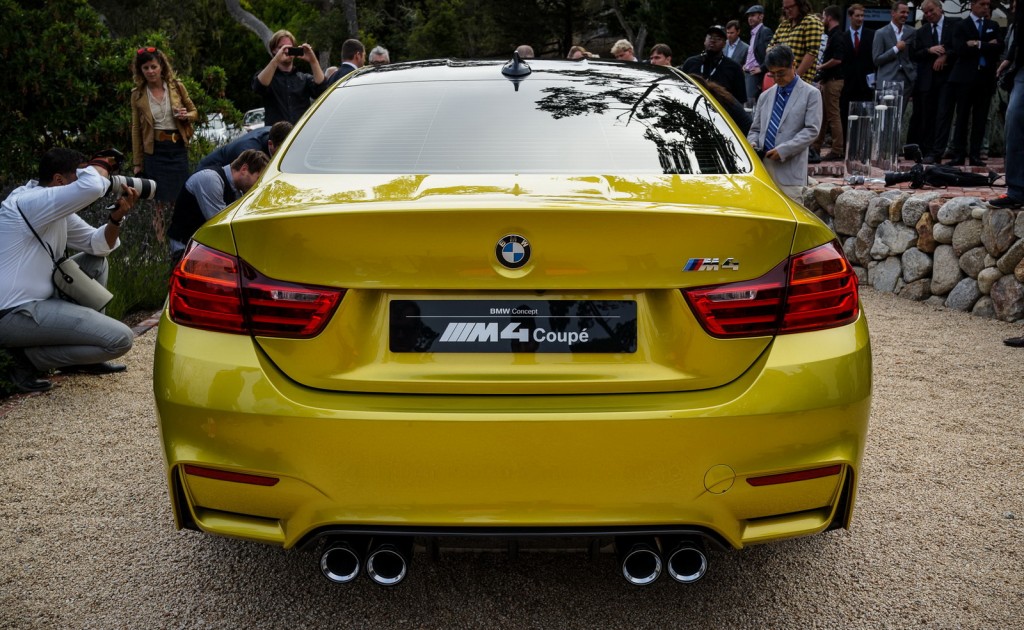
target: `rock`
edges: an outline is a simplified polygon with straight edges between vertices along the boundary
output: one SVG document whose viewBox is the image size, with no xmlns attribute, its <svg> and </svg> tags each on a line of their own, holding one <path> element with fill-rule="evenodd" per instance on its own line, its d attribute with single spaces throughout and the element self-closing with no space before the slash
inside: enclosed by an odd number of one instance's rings
<svg viewBox="0 0 1024 630">
<path fill-rule="evenodd" d="M 875 198 L 875 194 L 869 191 L 861 190 L 850 190 L 842 193 L 836 200 L 834 213 L 835 219 L 835 230 L 837 234 L 846 235 L 856 235 L 864 222 L 864 218 L 870 201 Z"/>
<path fill-rule="evenodd" d="M 985 268 L 984 261 L 987 254 L 984 247 L 979 246 L 963 254 L 959 259 L 960 268 L 970 277 L 976 279 L 981 270 Z"/>
<path fill-rule="evenodd" d="M 966 312 L 970 310 L 981 296 L 976 279 L 971 278 L 964 278 L 957 284 L 949 294 L 945 303 L 946 307 L 955 310 Z"/>
<path fill-rule="evenodd" d="M 979 206 L 974 206 L 971 210 L 971 217 L 975 219 L 981 219 L 986 215 L 988 208 Z"/>
<path fill-rule="evenodd" d="M 937 245 L 933 235 L 934 220 L 929 213 L 924 212 L 914 227 L 918 233 L 917 248 L 926 253 L 933 253 Z"/>
<path fill-rule="evenodd" d="M 941 197 L 931 200 L 928 205 L 928 210 L 934 221 L 938 222 L 938 212 L 941 208 L 945 202 Z"/>
<path fill-rule="evenodd" d="M 955 227 L 946 225 L 939 223 L 933 224 L 932 234 L 934 239 L 937 243 L 950 244 L 952 243 Z"/>
<path fill-rule="evenodd" d="M 898 295 L 903 298 L 918 301 L 924 301 L 932 296 L 930 288 L 931 282 L 929 278 L 922 279 L 908 283 L 899 291 Z"/>
<path fill-rule="evenodd" d="M 800 195 L 801 193 L 800 203 L 807 209 L 813 212 L 821 210 L 814 195 L 814 186 L 809 185 L 802 187 Z"/>
<path fill-rule="evenodd" d="M 929 214 L 929 206 L 931 202 L 939 199 L 941 194 L 933 192 L 903 197 L 903 201 L 901 205 L 901 211 L 902 221 L 905 225 L 912 226 L 916 225 L 923 215 Z"/>
<path fill-rule="evenodd" d="M 964 276 L 959 266 L 957 256 L 950 245 L 940 245 L 936 250 L 933 259 L 932 282 L 931 290 L 934 295 L 945 295 L 951 291 Z"/>
<path fill-rule="evenodd" d="M 1004 274 L 994 267 L 987 267 L 980 272 L 977 277 L 979 285 L 979 289 L 983 295 L 989 295 L 992 287 L 995 282 L 1004 275 Z"/>
<path fill-rule="evenodd" d="M 1024 238 L 1015 242 L 1003 256 L 998 259 L 996 266 L 1004 275 L 1008 275 L 1013 274 L 1016 267 L 1024 258 Z"/>
<path fill-rule="evenodd" d="M 878 260 L 893 255 L 900 255 L 915 244 L 917 239 L 917 233 L 915 229 L 901 224 L 885 221 L 877 229 L 874 243 L 871 249 L 871 257 Z"/>
<path fill-rule="evenodd" d="M 870 252 L 874 242 L 876 230 L 865 224 L 858 232 L 856 236 L 855 258 L 861 265 L 866 266 L 870 263 L 871 259 Z"/>
<path fill-rule="evenodd" d="M 1014 232 L 1015 217 L 1013 211 L 1006 209 L 989 209 L 982 219 L 982 230 L 981 237 L 982 243 L 990 254 L 997 257 L 1006 252 L 1016 239 Z"/>
<path fill-rule="evenodd" d="M 1024 284 L 1011 275 L 1005 275 L 996 282 L 992 287 L 990 295 L 994 304 L 996 315 L 999 319 L 1012 322 L 1024 318 Z"/>
<path fill-rule="evenodd" d="M 860 266 L 856 266 L 853 268 L 857 277 L 859 285 L 864 285 L 868 284 L 868 270 L 865 268 Z"/>
<path fill-rule="evenodd" d="M 1014 270 L 1014 276 L 1019 282 L 1024 282 L 1024 259 L 1019 263 L 1018 263 Z"/>
<path fill-rule="evenodd" d="M 938 212 L 937 217 L 938 221 L 946 225 L 955 225 L 971 218 L 971 206 L 979 202 L 979 199 L 975 197 L 956 197 L 945 202 Z"/>
<path fill-rule="evenodd" d="M 816 207 L 812 211 L 814 215 L 818 218 L 824 223 L 831 229 L 833 222 L 833 217 L 827 212 L 823 209 Z"/>
<path fill-rule="evenodd" d="M 911 248 L 901 255 L 901 261 L 903 272 L 903 280 L 908 283 L 914 282 L 930 275 L 932 268 L 932 257 L 917 248 Z"/>
<path fill-rule="evenodd" d="M 945 297 L 941 296 L 934 296 L 927 299 L 924 303 L 937 308 L 944 309 L 945 307 Z"/>
<path fill-rule="evenodd" d="M 1014 228 L 1014 232 L 1015 236 L 1019 238 L 1024 239 L 1024 211 L 1018 211 L 1016 216 Z"/>
<path fill-rule="evenodd" d="M 833 184 L 819 184 L 811 190 L 814 199 L 818 206 L 823 209 L 831 215 L 834 215 L 835 203 L 836 197 L 832 196 L 832 191 L 839 187 Z"/>
<path fill-rule="evenodd" d="M 889 209 L 893 201 L 882 196 L 878 196 L 870 201 L 866 212 L 865 221 L 871 228 L 877 228 L 880 224 L 889 219 Z"/>
<path fill-rule="evenodd" d="M 894 199 L 890 209 L 890 218 L 894 223 L 902 220 L 902 211 L 906 201 L 911 198 L 911 193 L 904 191 L 900 191 L 900 194 Z M 912 226 L 917 222 L 909 222 L 903 221 L 905 225 Z"/>
<path fill-rule="evenodd" d="M 901 279 L 902 271 L 899 258 L 895 257 L 890 257 L 869 268 L 869 275 L 868 273 L 869 284 L 879 291 L 894 292 L 896 288 L 897 280 Z"/>
<path fill-rule="evenodd" d="M 980 220 L 974 219 L 968 219 L 956 225 L 953 236 L 952 244 L 954 249 L 958 256 L 962 255 L 967 251 L 981 245 L 981 238 L 982 224 Z"/>
<path fill-rule="evenodd" d="M 856 263 L 856 237 L 849 237 L 843 241 L 843 252 L 847 259 L 853 263 Z"/>
<path fill-rule="evenodd" d="M 971 311 L 971 314 L 976 316 L 988 318 L 995 318 L 995 309 L 993 300 L 988 296 L 984 295 L 978 299 Z"/>
<path fill-rule="evenodd" d="M 990 254 L 987 254 L 985 258 L 985 267 L 995 267 L 998 259 Z"/>
</svg>

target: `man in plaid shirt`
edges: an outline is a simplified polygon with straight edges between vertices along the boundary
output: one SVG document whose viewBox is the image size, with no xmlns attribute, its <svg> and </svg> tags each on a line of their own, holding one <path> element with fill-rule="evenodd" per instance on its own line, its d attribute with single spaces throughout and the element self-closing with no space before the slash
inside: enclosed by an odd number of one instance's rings
<svg viewBox="0 0 1024 630">
<path fill-rule="evenodd" d="M 822 45 L 824 28 L 819 16 L 813 13 L 809 0 L 783 0 L 782 4 L 783 18 L 770 43 L 769 48 L 779 44 L 786 44 L 791 48 L 794 54 L 797 75 L 807 82 L 813 84 L 815 77 L 818 53 Z"/>
</svg>

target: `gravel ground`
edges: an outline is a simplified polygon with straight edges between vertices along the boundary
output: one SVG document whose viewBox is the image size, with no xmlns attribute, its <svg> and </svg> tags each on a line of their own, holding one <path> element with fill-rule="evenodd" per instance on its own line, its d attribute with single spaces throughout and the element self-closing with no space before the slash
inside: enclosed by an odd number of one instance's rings
<svg viewBox="0 0 1024 630">
<path fill-rule="evenodd" d="M 1019 326 L 949 312 L 866 290 L 863 295 L 872 329 L 876 379 L 873 416 L 853 529 L 731 552 L 713 552 L 708 577 L 687 588 L 664 578 L 648 589 L 633 588 L 622 582 L 608 553 L 591 563 L 581 551 L 521 552 L 516 560 L 495 552 L 443 552 L 438 561 L 418 552 L 407 580 L 396 589 L 383 589 L 362 578 L 348 587 L 330 584 L 321 576 L 312 554 L 172 530 L 149 380 L 155 333 L 143 334 L 127 358 L 129 373 L 116 376 L 63 378 L 52 392 L 10 401 L 0 409 L 0 488 L 0 628 L 290 628 L 311 627 L 484 628 L 811 628 L 1017 628 L 1024 617 L 1024 581 L 1021 545 L 1024 516 L 1024 350 L 1003 347 L 1002 337 L 1023 334 Z"/>
</svg>

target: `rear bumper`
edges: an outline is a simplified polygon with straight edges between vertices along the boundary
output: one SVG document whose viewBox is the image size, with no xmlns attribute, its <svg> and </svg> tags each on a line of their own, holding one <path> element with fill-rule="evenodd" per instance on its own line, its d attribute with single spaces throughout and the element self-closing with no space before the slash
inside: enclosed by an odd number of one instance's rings
<svg viewBox="0 0 1024 630">
<path fill-rule="evenodd" d="M 849 525 L 867 429 L 871 384 L 870 349 L 865 318 L 843 328 L 777 338 L 753 368 L 729 385 L 701 392 L 572 396 L 488 396 L 339 394 L 300 387 L 278 372 L 248 337 L 205 332 L 177 326 L 165 318 L 160 323 L 153 384 L 177 525 L 193 523 L 205 531 L 291 547 L 323 531 L 378 531 L 426 534 L 657 531 L 697 530 L 731 547 L 820 532 L 834 523 Z M 839 464 L 840 473 L 810 480 L 754 487 L 748 478 Z M 184 464 L 276 478 L 273 486 L 259 486 L 186 474 Z"/>
</svg>

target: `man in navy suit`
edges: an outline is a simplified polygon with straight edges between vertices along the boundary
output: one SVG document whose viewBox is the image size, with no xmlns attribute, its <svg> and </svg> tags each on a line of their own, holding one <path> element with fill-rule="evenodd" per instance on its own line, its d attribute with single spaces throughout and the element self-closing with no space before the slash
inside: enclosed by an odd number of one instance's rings
<svg viewBox="0 0 1024 630">
<path fill-rule="evenodd" d="M 848 27 L 842 35 L 842 48 L 844 55 L 841 66 L 843 78 L 843 88 L 840 95 L 840 113 L 842 122 L 848 120 L 849 102 L 874 101 L 873 89 L 868 82 L 869 75 L 874 74 L 874 66 L 872 52 L 874 33 L 872 29 L 863 26 L 865 10 L 861 4 L 853 4 L 848 9 Z"/>
<path fill-rule="evenodd" d="M 995 91 L 995 74 L 1002 48 L 998 25 L 987 17 L 990 13 L 991 0 L 974 0 L 971 4 L 971 13 L 956 25 L 953 35 L 953 47 L 956 57 L 949 79 L 956 105 L 956 117 L 953 144 L 953 159 L 948 163 L 957 167 L 964 164 L 966 154 L 971 166 L 985 166 L 980 156 L 986 128 L 990 104 Z M 967 139 L 970 125 L 970 143 L 968 148 Z"/>
<path fill-rule="evenodd" d="M 940 161 L 948 140 L 953 111 L 946 103 L 949 98 L 948 79 L 952 68 L 953 34 L 957 20 L 945 18 L 940 0 L 924 0 L 921 6 L 924 16 L 924 21 L 911 46 L 911 58 L 917 63 L 918 75 L 913 97 L 914 106 L 908 134 L 908 142 L 920 144 L 924 164 L 933 164 Z"/>
<path fill-rule="evenodd" d="M 362 67 L 365 62 L 365 47 L 358 39 L 349 39 L 343 42 L 341 54 L 342 58 L 342 63 L 334 73 L 324 81 L 323 92 L 331 85 L 352 72 Z"/>
</svg>

